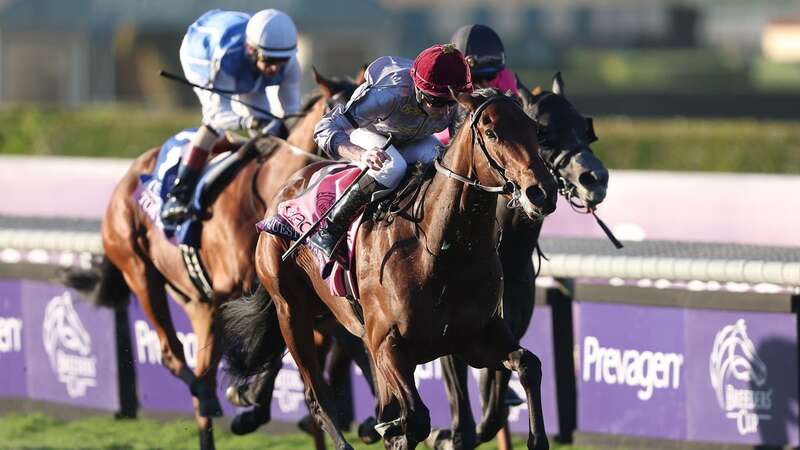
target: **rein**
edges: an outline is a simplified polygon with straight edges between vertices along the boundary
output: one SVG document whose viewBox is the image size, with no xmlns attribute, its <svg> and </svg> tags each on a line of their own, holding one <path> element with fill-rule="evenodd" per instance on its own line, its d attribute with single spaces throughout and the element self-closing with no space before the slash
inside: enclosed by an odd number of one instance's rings
<svg viewBox="0 0 800 450">
<path fill-rule="evenodd" d="M 316 162 L 321 161 L 330 161 L 330 158 L 313 153 L 289 143 L 288 140 L 282 139 L 276 136 L 272 136 L 276 139 L 280 140 L 282 144 L 288 148 L 292 154 L 299 156 L 304 157 Z M 336 106 L 342 97 L 343 92 L 338 92 L 326 100 L 326 109 L 323 114 L 324 115 Z M 299 117 L 305 117 L 310 111 L 303 111 L 302 113 L 295 116 Z"/>
<path fill-rule="evenodd" d="M 513 102 L 515 106 L 519 105 L 512 99 L 503 95 L 495 95 L 482 102 L 472 113 L 470 124 L 470 128 L 473 139 L 473 145 L 477 141 L 482 152 L 490 167 L 505 183 L 501 186 L 489 186 L 479 183 L 477 179 L 473 180 L 456 173 L 442 164 L 442 157 L 440 156 L 435 159 L 434 164 L 436 171 L 450 178 L 483 191 L 497 195 L 506 194 L 511 195 L 511 199 L 508 204 L 508 208 L 514 208 L 520 206 L 519 198 L 521 197 L 521 192 L 517 186 L 505 176 L 505 169 L 496 162 L 489 154 L 484 142 L 477 128 L 477 123 L 486 108 L 493 103 L 500 101 L 509 101 Z"/>
</svg>

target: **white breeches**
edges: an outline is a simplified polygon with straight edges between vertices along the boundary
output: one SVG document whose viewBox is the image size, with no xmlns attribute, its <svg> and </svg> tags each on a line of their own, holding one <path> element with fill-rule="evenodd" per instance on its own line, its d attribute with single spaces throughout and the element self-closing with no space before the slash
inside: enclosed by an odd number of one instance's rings
<svg viewBox="0 0 800 450">
<path fill-rule="evenodd" d="M 377 171 L 371 169 L 366 173 L 390 190 L 395 190 L 404 176 L 409 164 L 413 165 L 417 162 L 421 162 L 426 165 L 431 164 L 438 155 L 440 143 L 433 135 L 406 143 L 398 147 L 393 144 L 384 150 L 390 158 L 384 162 L 381 170 Z M 349 136 L 350 142 L 365 149 L 380 148 L 386 143 L 388 137 L 360 128 L 353 131 Z"/>
</svg>

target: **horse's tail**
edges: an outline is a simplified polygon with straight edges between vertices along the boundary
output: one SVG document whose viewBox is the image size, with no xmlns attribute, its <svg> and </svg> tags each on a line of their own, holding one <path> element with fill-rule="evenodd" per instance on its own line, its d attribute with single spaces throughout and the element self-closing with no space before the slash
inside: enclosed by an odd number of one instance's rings
<svg viewBox="0 0 800 450">
<path fill-rule="evenodd" d="M 78 291 L 92 304 L 113 308 L 127 306 L 130 290 L 120 270 L 104 255 L 100 264 L 89 269 L 73 268 L 63 269 L 59 274 L 60 281 L 65 285 Z"/>
<path fill-rule="evenodd" d="M 221 309 L 220 317 L 225 338 L 225 359 L 227 363 L 227 370 L 234 378 L 243 379 L 262 372 L 269 368 L 276 361 L 280 361 L 280 357 L 284 352 L 286 345 L 280 331 L 276 309 L 272 300 L 263 285 L 259 284 L 255 292 L 251 295 L 227 302 Z"/>
</svg>

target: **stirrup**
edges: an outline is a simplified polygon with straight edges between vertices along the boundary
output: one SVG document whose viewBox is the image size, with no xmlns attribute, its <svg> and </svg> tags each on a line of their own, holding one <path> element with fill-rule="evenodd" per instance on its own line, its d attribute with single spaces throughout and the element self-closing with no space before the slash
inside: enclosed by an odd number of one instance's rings
<svg viewBox="0 0 800 450">
<path fill-rule="evenodd" d="M 307 242 L 314 246 L 317 249 L 328 259 L 332 259 L 336 252 L 336 250 L 341 241 L 344 237 L 344 234 L 338 236 L 334 233 L 330 232 L 327 228 L 321 228 L 309 238 Z"/>
<path fill-rule="evenodd" d="M 162 210 L 160 216 L 162 222 L 173 223 L 177 223 L 186 219 L 190 213 L 189 207 L 181 202 L 176 197 L 170 197 L 167 201 Z"/>
</svg>

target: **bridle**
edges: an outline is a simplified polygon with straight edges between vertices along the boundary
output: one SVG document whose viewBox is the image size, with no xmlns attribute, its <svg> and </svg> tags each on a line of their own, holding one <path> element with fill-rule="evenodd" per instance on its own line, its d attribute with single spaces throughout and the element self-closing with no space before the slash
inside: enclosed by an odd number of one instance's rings
<svg viewBox="0 0 800 450">
<path fill-rule="evenodd" d="M 489 154 L 482 136 L 478 129 L 477 125 L 478 121 L 488 106 L 501 101 L 510 102 L 527 117 L 521 107 L 513 98 L 500 94 L 496 94 L 486 99 L 471 113 L 470 126 L 473 142 L 477 141 L 481 152 L 491 168 L 504 182 L 502 186 L 489 186 L 479 183 L 477 179 L 473 180 L 454 172 L 442 164 L 442 156 L 437 157 L 434 163 L 436 171 L 450 178 L 483 191 L 497 195 L 508 194 L 511 198 L 507 206 L 510 208 L 515 208 L 521 206 L 520 200 L 521 192 L 519 187 L 505 175 L 505 169 Z"/>
</svg>

